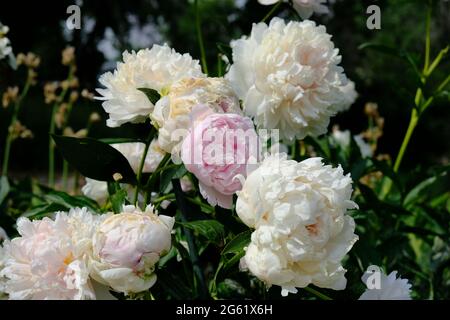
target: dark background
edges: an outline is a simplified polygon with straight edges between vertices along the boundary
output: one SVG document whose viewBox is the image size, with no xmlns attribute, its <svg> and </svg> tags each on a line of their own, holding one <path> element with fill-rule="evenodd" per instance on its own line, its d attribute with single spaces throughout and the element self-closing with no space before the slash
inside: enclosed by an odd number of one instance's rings
<svg viewBox="0 0 450 320">
<path fill-rule="evenodd" d="M 22 106 L 19 119 L 34 132 L 35 138 L 31 140 L 18 140 L 13 143 L 10 165 L 12 173 L 17 175 L 43 173 L 47 170 L 48 131 L 51 107 L 43 102 L 42 86 L 48 81 L 65 79 L 68 69 L 61 65 L 61 52 L 68 43 L 75 47 L 81 87 L 93 91 L 98 85 L 97 80 L 100 74 L 115 67 L 115 63 L 123 50 L 149 47 L 154 43 L 167 43 L 180 52 L 189 52 L 195 59 L 200 57 L 195 30 L 193 1 L 176 0 L 100 1 L 24 1 L 2 1 L 0 8 L 0 21 L 10 27 L 9 37 L 15 53 L 32 51 L 41 57 L 41 65 L 38 71 L 38 84 L 32 88 Z M 360 44 L 371 41 L 407 50 L 419 61 L 423 61 L 425 18 L 425 1 L 388 0 L 382 1 L 363 1 L 335 0 L 331 7 L 332 15 L 320 16 L 314 15 L 312 19 L 326 26 L 343 58 L 342 64 L 347 74 L 355 83 L 360 96 L 350 111 L 333 118 L 332 123 L 339 123 L 342 129 L 350 129 L 355 135 L 367 127 L 367 122 L 362 109 L 366 102 L 378 102 L 380 113 L 385 119 L 385 133 L 379 144 L 379 152 L 388 153 L 395 157 L 407 127 L 416 88 L 414 73 L 407 63 L 392 56 L 369 50 L 357 50 Z M 217 43 L 228 44 L 230 40 L 249 33 L 253 22 L 259 22 L 270 9 L 254 0 L 200 0 L 203 31 L 210 73 L 215 73 L 218 53 Z M 449 162 L 450 138 L 450 106 L 448 100 L 439 100 L 425 113 L 412 139 L 402 167 L 405 170 L 419 163 L 424 166 Z M 432 24 L 432 58 L 450 42 L 450 1 L 435 1 Z M 80 101 L 75 108 L 69 124 L 75 129 L 83 128 L 91 111 L 98 111 L 106 119 L 99 102 Z M 65 8 L 75 3 L 81 5 L 82 29 L 68 32 L 64 23 L 68 16 Z M 14 72 L 4 66 L 0 66 L 0 94 L 8 85 L 23 84 L 25 76 L 23 72 Z M 371 3 L 381 6 L 382 30 L 367 30 L 366 25 L 366 9 Z M 92 127 L 91 136 L 98 137 L 124 136 L 133 128 L 107 129 L 103 122 Z M 0 108 L 0 146 L 3 146 L 11 111 Z M 450 71 L 449 59 L 447 57 L 431 77 L 435 83 L 441 82 Z M 282 5 L 277 14 L 282 17 L 296 18 L 286 5 Z"/>
</svg>

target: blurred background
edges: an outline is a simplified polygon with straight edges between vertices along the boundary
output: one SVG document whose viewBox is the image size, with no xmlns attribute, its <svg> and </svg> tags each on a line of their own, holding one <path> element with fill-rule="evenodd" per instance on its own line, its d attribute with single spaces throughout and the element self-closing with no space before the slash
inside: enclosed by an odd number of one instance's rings
<svg viewBox="0 0 450 320">
<path fill-rule="evenodd" d="M 126 0 L 108 1 L 79 0 L 35 1 L 2 1 L 0 8 L 0 21 L 10 27 L 9 37 L 15 54 L 33 52 L 41 57 L 41 64 L 37 71 L 37 85 L 32 87 L 21 108 L 19 118 L 34 134 L 34 139 L 22 139 L 15 141 L 12 147 L 10 170 L 11 176 L 46 175 L 47 163 L 48 133 L 52 106 L 44 102 L 43 87 L 47 82 L 67 79 L 68 67 L 61 65 L 61 52 L 68 45 L 75 47 L 77 66 L 77 74 L 80 84 L 80 91 L 85 88 L 93 92 L 98 85 L 98 76 L 105 72 L 114 69 L 124 50 L 136 50 L 158 44 L 167 43 L 181 53 L 188 52 L 196 59 L 200 58 L 195 29 L 195 14 L 193 1 L 181 0 Z M 367 49 L 359 50 L 360 45 L 367 42 L 375 42 L 409 51 L 417 62 L 423 61 L 425 18 L 425 0 L 397 0 L 361 1 L 333 0 L 329 6 L 331 10 L 329 15 L 314 15 L 312 19 L 326 26 L 343 58 L 342 65 L 350 79 L 355 82 L 359 97 L 350 110 L 333 118 L 330 127 L 337 122 L 341 129 L 349 129 L 354 135 L 367 128 L 367 119 L 364 113 L 364 105 L 368 102 L 378 103 L 380 115 L 385 118 L 384 134 L 379 143 L 379 153 L 387 153 L 395 157 L 406 130 L 417 84 L 412 68 L 402 60 L 390 55 Z M 209 69 L 215 72 L 219 54 L 233 39 L 249 33 L 253 22 L 259 22 L 272 7 L 260 5 L 257 0 L 200 0 L 199 4 Z M 448 98 L 436 101 L 435 105 L 426 112 L 415 132 L 401 169 L 406 170 L 416 162 L 425 167 L 435 164 L 448 164 L 450 156 L 450 107 Z M 450 1 L 435 1 L 432 23 L 432 58 L 450 42 Z M 106 120 L 100 101 L 79 100 L 75 105 L 70 120 L 70 125 L 75 131 L 85 127 L 90 114 L 97 111 Z M 110 130 L 101 120 L 92 127 L 89 135 L 96 138 L 125 136 L 133 130 L 140 130 L 132 125 Z M 22 86 L 26 76 L 25 72 L 15 72 L 4 65 L 0 65 L 0 95 L 8 86 L 17 85 Z M 370 30 L 366 28 L 366 7 L 376 3 L 381 9 L 381 30 Z M 66 10 L 72 3 L 81 7 L 81 30 L 68 30 L 65 23 L 69 15 Z M 0 153 L 3 153 L 3 146 L 12 108 L 0 108 Z M 432 77 L 437 84 L 450 73 L 450 65 L 448 56 Z M 281 5 L 275 14 L 286 19 L 297 19 L 295 13 L 286 5 Z"/>
</svg>

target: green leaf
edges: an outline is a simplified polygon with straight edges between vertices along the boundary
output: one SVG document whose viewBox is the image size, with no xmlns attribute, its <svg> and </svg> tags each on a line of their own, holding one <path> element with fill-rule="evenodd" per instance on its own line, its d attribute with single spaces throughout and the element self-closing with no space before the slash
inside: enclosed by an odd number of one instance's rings
<svg viewBox="0 0 450 320">
<path fill-rule="evenodd" d="M 25 217 L 32 219 L 39 219 L 59 211 L 66 211 L 67 207 L 63 205 L 56 203 L 49 203 L 51 204 L 46 204 L 37 206 L 25 212 L 20 216 Z"/>
<path fill-rule="evenodd" d="M 179 224 L 194 231 L 201 235 L 205 237 L 212 242 L 217 244 L 223 240 L 225 231 L 222 224 L 215 220 L 198 220 L 196 221 L 184 222 L 179 222 Z"/>
<path fill-rule="evenodd" d="M 437 196 L 440 196 L 450 190 L 450 175 L 445 171 L 440 174 L 436 176 L 431 177 L 421 182 L 412 189 L 406 196 L 403 203 L 404 207 L 409 207 L 414 204 L 420 202 L 424 201 L 427 199 L 432 199 Z"/>
<path fill-rule="evenodd" d="M 120 182 L 132 184 L 136 184 L 136 177 L 127 159 L 117 150 L 107 144 L 91 138 L 77 138 L 53 135 L 52 136 L 63 157 L 75 168 L 82 174 L 87 177 L 97 180 L 104 181 L 114 181 L 113 175 L 118 172 L 122 177 Z"/>
<path fill-rule="evenodd" d="M 1 205 L 8 195 L 10 191 L 10 187 L 8 179 L 6 176 L 2 176 L 0 179 L 0 205 Z"/>
<path fill-rule="evenodd" d="M 210 289 L 213 294 L 217 294 L 217 282 L 223 275 L 223 273 L 239 262 L 239 260 L 243 257 L 245 253 L 244 248 L 249 244 L 251 236 L 253 230 L 247 230 L 241 233 L 240 233 L 227 243 L 221 253 L 221 259 L 218 266 L 213 279 L 210 284 Z"/>
<path fill-rule="evenodd" d="M 72 196 L 64 192 L 60 191 L 53 190 L 49 190 L 44 196 L 45 200 L 50 203 L 55 203 L 64 206 L 68 209 L 75 207 L 87 207 L 95 211 L 99 209 L 98 204 L 91 199 L 84 196 Z"/>
<path fill-rule="evenodd" d="M 180 276 L 173 272 L 169 272 L 164 269 L 160 269 L 157 273 L 158 280 L 158 284 L 175 299 L 180 300 L 193 299 L 193 293 L 190 287 L 186 285 L 184 279 L 180 277 Z"/>
<path fill-rule="evenodd" d="M 112 207 L 113 210 L 115 214 L 122 212 L 123 208 L 123 205 L 127 204 L 127 191 L 121 188 L 119 183 L 115 182 L 108 182 L 108 192 L 110 196 L 110 200 Z"/>
<path fill-rule="evenodd" d="M 247 245 L 249 244 L 251 236 L 253 230 L 247 230 L 243 232 L 234 237 L 233 239 L 228 242 L 221 253 L 222 257 L 223 256 L 230 253 L 238 254 L 242 252 Z"/>
<path fill-rule="evenodd" d="M 172 179 L 179 179 L 183 177 L 187 172 L 185 166 L 181 164 L 175 167 L 165 170 L 161 173 L 160 188 L 160 192 L 162 193 L 166 193 L 168 187 L 171 182 Z"/>
<path fill-rule="evenodd" d="M 105 138 L 99 139 L 97 140 L 107 144 L 114 144 L 125 143 L 129 143 L 140 142 L 145 143 L 145 139 L 139 138 L 134 138 L 130 137 L 132 138 Z"/>
<path fill-rule="evenodd" d="M 152 104 L 156 104 L 160 98 L 161 97 L 159 93 L 156 90 L 148 88 L 138 88 L 138 90 L 139 90 L 145 94 L 147 94 L 146 95 Z"/>
</svg>

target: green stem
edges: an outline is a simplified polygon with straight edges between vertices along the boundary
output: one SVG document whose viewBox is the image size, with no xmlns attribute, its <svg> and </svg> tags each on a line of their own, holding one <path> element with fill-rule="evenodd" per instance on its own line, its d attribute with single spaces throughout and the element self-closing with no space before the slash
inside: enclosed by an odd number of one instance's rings
<svg viewBox="0 0 450 320">
<path fill-rule="evenodd" d="M 394 172 L 398 172 L 400 166 L 406 150 L 412 135 L 416 127 L 419 120 L 419 115 L 417 111 L 418 110 L 414 108 L 412 111 L 409 125 L 401 146 L 401 147 L 399 151 L 393 168 Z"/>
<path fill-rule="evenodd" d="M 62 90 L 62 91 L 54 104 L 52 108 L 52 112 L 50 121 L 49 136 L 49 166 L 48 181 L 49 187 L 54 187 L 55 181 L 55 145 L 53 139 L 51 135 L 55 133 L 55 116 L 58 109 L 59 104 L 63 101 L 68 91 L 68 86 Z M 75 72 L 75 68 L 71 66 L 67 80 L 70 82 Z"/>
<path fill-rule="evenodd" d="M 198 3 L 198 0 L 195 0 L 195 19 L 197 36 L 201 55 L 201 61 L 204 74 L 208 74 L 208 69 L 207 65 L 206 56 L 201 28 L 201 22 Z"/>
<path fill-rule="evenodd" d="M 65 160 L 63 160 L 63 167 L 62 176 L 63 186 L 63 190 L 68 191 L 67 189 L 68 187 L 68 178 L 69 166 L 67 161 Z"/>
<path fill-rule="evenodd" d="M 191 261 L 194 273 L 198 281 L 199 287 L 199 297 L 202 299 L 208 299 L 209 293 L 204 276 L 202 269 L 200 265 L 199 257 L 194 237 L 191 231 L 187 228 L 183 226 L 182 228 L 187 240 L 189 250 L 189 254 Z M 181 187 L 179 179 L 173 179 L 172 182 L 173 188 L 178 206 L 180 210 L 180 218 L 183 223 L 188 222 L 187 215 L 187 204 L 184 197 Z"/>
<path fill-rule="evenodd" d="M 58 105 L 55 103 L 52 108 L 51 119 L 49 131 L 50 135 L 49 140 L 49 166 L 48 183 L 50 187 L 54 187 L 55 177 L 54 179 L 55 174 L 54 157 L 54 151 L 55 147 L 52 136 L 51 135 L 55 133 L 55 123 L 54 119 L 57 111 Z"/>
<path fill-rule="evenodd" d="M 314 289 L 309 287 L 305 287 L 304 289 L 310 293 L 318 297 L 323 300 L 333 300 L 332 298 Z"/>
<path fill-rule="evenodd" d="M 222 77 L 223 75 L 222 69 L 223 67 L 222 58 L 222 54 L 218 54 L 217 65 L 217 75 L 218 77 Z"/>
<path fill-rule="evenodd" d="M 9 129 L 16 123 L 20 107 L 22 101 L 28 92 L 31 84 L 31 78 L 29 77 L 26 82 L 23 90 L 21 95 L 17 99 L 15 102 L 12 116 L 10 124 L 8 127 L 8 131 L 5 143 L 5 148 L 2 169 L 2 175 L 7 176 L 9 164 L 11 145 L 13 141 L 13 132 Z"/>
<path fill-rule="evenodd" d="M 155 130 L 153 126 L 146 141 L 144 151 L 141 158 L 137 174 L 137 182 L 134 197 L 133 202 L 135 206 L 137 205 L 139 190 L 140 189 L 142 173 L 149 148 L 154 136 L 155 136 Z"/>
<path fill-rule="evenodd" d="M 171 157 L 171 155 L 170 154 L 166 154 L 159 164 L 155 171 L 151 174 L 147 181 L 145 185 L 145 198 L 144 202 L 146 206 L 148 204 L 150 200 L 151 192 L 157 180 L 157 178 L 160 172 L 165 169 L 170 161 Z"/>
<path fill-rule="evenodd" d="M 426 21 L 426 31 L 425 50 L 425 54 L 424 73 L 426 74 L 429 68 L 430 60 L 431 37 L 431 21 L 432 7 L 429 3 L 428 6 Z"/>
<path fill-rule="evenodd" d="M 282 3 L 282 1 L 280 0 L 278 3 L 273 6 L 272 6 L 271 10 L 267 13 L 261 21 L 262 22 L 264 22 L 271 17 L 273 13 L 277 10 Z"/>
</svg>

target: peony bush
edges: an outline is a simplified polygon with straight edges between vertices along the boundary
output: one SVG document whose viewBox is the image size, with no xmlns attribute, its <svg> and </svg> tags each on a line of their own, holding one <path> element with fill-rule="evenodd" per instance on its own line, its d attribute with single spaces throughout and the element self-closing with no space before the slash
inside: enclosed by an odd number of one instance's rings
<svg viewBox="0 0 450 320">
<path fill-rule="evenodd" d="M 423 72 L 415 61 L 409 60 L 421 77 L 409 128 L 396 158 L 378 151 L 378 140 L 383 135 L 384 121 L 375 103 L 367 101 L 364 112 L 369 124 L 361 133 L 353 133 L 336 125 L 330 128 L 330 119 L 343 112 L 355 112 L 351 105 L 365 96 L 357 93 L 358 84 L 348 78 L 343 67 L 341 55 L 326 27 L 313 21 L 314 15 L 329 13 L 325 0 L 259 1 L 260 5 L 274 6 L 262 21 L 254 22 L 249 33 L 229 42 L 229 57 L 221 53 L 219 71 L 208 72 L 201 27 L 198 31 L 201 59 L 177 51 L 166 44 L 124 53 L 113 71 L 102 74 L 95 94 L 78 82 L 75 49 L 68 46 L 63 52 L 61 62 L 68 70 L 66 80 L 44 84 L 45 103 L 53 105 L 50 126 L 48 182 L 32 181 L 28 190 L 8 175 L 11 144 L 18 139 L 31 138 L 34 134 L 19 121 L 19 112 L 30 88 L 35 86 L 41 58 L 32 53 L 15 55 L 7 35 L 9 28 L 0 23 L 0 60 L 27 72 L 24 86 L 10 86 L 3 94 L 2 105 L 13 109 L 5 143 L 0 186 L 0 209 L 10 223 L 0 228 L 0 297 L 7 299 L 227 299 L 234 298 L 404 300 L 448 297 L 449 275 L 450 189 L 448 164 L 421 172 L 421 180 L 414 183 L 400 167 L 413 132 L 426 109 L 448 89 L 449 77 L 435 85 L 426 82 L 448 51 L 447 46 L 430 62 L 429 51 L 430 41 L 426 41 L 427 58 Z M 98 113 L 91 113 L 84 128 L 77 131 L 69 126 L 69 116 L 74 105 L 81 98 L 96 102 L 104 109 L 107 127 L 138 126 L 142 129 L 133 137 L 95 139 L 90 136 L 91 125 L 101 124 L 102 118 Z M 298 13 L 298 20 L 289 20 L 273 15 L 282 4 Z M 63 156 L 61 182 L 56 184 L 55 151 Z M 361 49 L 380 49 L 380 45 L 364 44 Z M 68 187 L 70 175 L 75 175 L 75 188 Z M 85 184 L 77 185 L 81 175 Z"/>
</svg>

